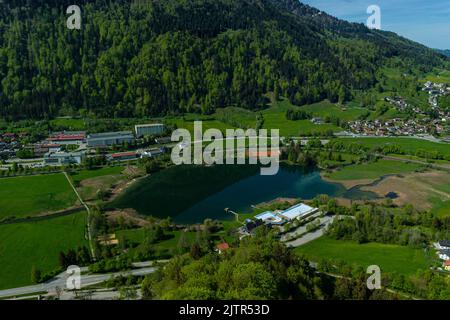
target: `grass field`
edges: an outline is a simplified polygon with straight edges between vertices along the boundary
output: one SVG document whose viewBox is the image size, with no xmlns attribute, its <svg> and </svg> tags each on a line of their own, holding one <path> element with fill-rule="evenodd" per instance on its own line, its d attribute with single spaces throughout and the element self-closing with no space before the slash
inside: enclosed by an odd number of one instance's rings
<svg viewBox="0 0 450 320">
<path fill-rule="evenodd" d="M 268 129 L 280 129 L 280 136 L 298 136 L 318 132 L 323 133 L 328 130 L 335 132 L 342 131 L 342 128 L 336 126 L 331 124 L 323 124 L 317 125 L 308 120 L 300 120 L 294 121 L 286 119 L 286 111 L 291 108 L 300 108 L 313 113 L 314 116 L 323 117 L 336 115 L 345 120 L 350 120 L 358 118 L 365 110 L 361 108 L 351 108 L 343 109 L 327 101 L 324 101 L 316 104 L 299 107 L 292 105 L 286 98 L 274 103 L 267 109 L 257 112 L 247 110 L 239 108 L 231 107 L 220 109 L 210 116 L 188 114 L 181 118 L 169 118 L 165 120 L 169 124 L 174 124 L 179 128 L 184 128 L 188 130 L 192 133 L 195 119 L 203 122 L 203 131 L 211 128 L 215 128 L 224 132 L 226 129 L 243 128 L 255 128 L 259 113 L 263 115 L 264 121 L 263 128 Z"/>
<path fill-rule="evenodd" d="M 23 217 L 32 216 L 42 212 L 48 212 L 63 209 L 74 205 L 76 201 L 76 196 L 64 175 L 62 174 L 53 174 L 32 176 L 4 178 L 0 178 L 0 219 L 8 216 Z"/>
<path fill-rule="evenodd" d="M 307 258 L 313 261 L 319 261 L 323 258 L 345 261 L 348 263 L 366 268 L 371 265 L 376 265 L 380 266 L 382 272 L 395 272 L 407 275 L 415 274 L 420 269 L 427 269 L 431 262 L 426 253 L 421 249 L 415 249 L 408 247 L 396 245 L 373 243 L 361 244 L 351 241 L 334 240 L 326 237 L 322 237 L 294 250 L 298 253 L 305 254 Z"/>
<path fill-rule="evenodd" d="M 444 201 L 439 198 L 434 198 L 432 199 L 433 207 L 432 212 L 438 216 L 439 217 L 445 217 L 450 216 L 450 201 Z"/>
<path fill-rule="evenodd" d="M 263 128 L 268 129 L 280 129 L 280 136 L 299 136 L 311 133 L 318 132 L 324 133 L 325 131 L 330 130 L 334 132 L 342 131 L 342 129 L 332 124 L 323 124 L 317 125 L 308 120 L 299 120 L 295 121 L 286 119 L 286 111 L 291 108 L 299 108 L 299 107 L 293 106 L 286 98 L 273 104 L 270 108 L 263 111 L 264 123 Z M 331 105 L 324 102 L 325 108 Z M 302 109 L 307 107 L 301 107 Z"/>
<path fill-rule="evenodd" d="M 323 101 L 318 103 L 302 106 L 301 109 L 308 112 L 312 113 L 315 117 L 319 117 L 323 118 L 327 117 L 333 117 L 331 116 L 337 117 L 343 120 L 350 121 L 356 120 L 362 115 L 369 111 L 367 108 L 355 107 L 341 107 L 328 101 Z"/>
<path fill-rule="evenodd" d="M 114 166 L 112 167 L 104 167 L 99 169 L 89 170 L 85 170 L 74 172 L 70 174 L 74 182 L 80 182 L 87 179 L 97 178 L 98 177 L 110 175 L 117 175 L 122 173 L 125 168 L 122 166 Z"/>
<path fill-rule="evenodd" d="M 157 243 L 153 246 L 158 258 L 162 259 L 167 258 L 173 256 L 176 249 L 181 236 L 184 234 L 188 242 L 189 243 L 193 243 L 197 236 L 195 232 L 171 231 L 173 232 L 165 232 L 167 239 L 164 240 Z M 122 230 L 117 232 L 116 235 L 119 240 L 124 239 L 130 244 L 134 246 L 140 244 L 144 241 L 145 235 L 144 229 L 133 229 L 129 230 Z M 132 251 L 136 249 L 131 249 Z"/>
<path fill-rule="evenodd" d="M 372 179 L 376 179 L 384 175 L 391 174 L 403 174 L 413 172 L 424 167 L 420 164 L 410 163 L 405 163 L 397 161 L 379 160 L 380 161 L 365 164 L 361 164 L 349 166 L 343 168 L 330 174 L 329 178 L 333 180 L 355 180 Z"/>
<path fill-rule="evenodd" d="M 443 156 L 450 156 L 450 144 L 441 143 L 437 143 L 419 139 L 410 138 L 390 137 L 385 138 L 342 138 L 338 140 L 349 144 L 354 143 L 358 143 L 362 145 L 366 146 L 370 148 L 377 146 L 392 145 L 398 145 L 406 152 L 414 155 L 418 149 L 422 149 L 431 152 L 436 151 L 440 152 Z"/>
<path fill-rule="evenodd" d="M 66 118 L 58 118 L 50 121 L 51 125 L 56 127 L 60 127 L 66 129 L 66 130 L 77 131 L 86 130 L 86 123 L 84 119 Z"/>
<path fill-rule="evenodd" d="M 12 225 L 0 225 L 0 289 L 29 285 L 31 284 L 31 270 L 33 265 L 44 273 L 53 271 L 59 266 L 58 257 L 60 251 L 69 249 L 88 244 L 84 237 L 85 219 L 86 215 L 83 211 L 73 215 L 49 219 L 37 222 L 10 224 Z"/>
</svg>

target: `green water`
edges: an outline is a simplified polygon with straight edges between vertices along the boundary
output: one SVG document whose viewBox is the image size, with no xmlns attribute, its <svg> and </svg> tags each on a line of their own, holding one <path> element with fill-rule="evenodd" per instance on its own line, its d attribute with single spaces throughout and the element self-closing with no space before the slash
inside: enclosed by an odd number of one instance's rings
<svg viewBox="0 0 450 320">
<path fill-rule="evenodd" d="M 224 209 L 229 208 L 234 211 L 241 212 L 251 212 L 251 206 L 280 197 L 310 199 L 320 194 L 366 199 L 373 198 L 374 194 L 354 190 L 349 194 L 342 185 L 323 181 L 318 170 L 294 166 L 282 165 L 277 175 L 271 176 L 261 176 L 258 166 L 223 166 L 210 167 L 190 166 L 181 166 L 173 167 L 143 179 L 130 188 L 120 197 L 113 202 L 112 206 L 118 208 L 134 208 L 139 214 L 161 217 L 171 216 L 176 223 L 191 223 L 202 222 L 205 218 L 220 219 L 230 219 L 230 214 L 225 213 Z"/>
</svg>

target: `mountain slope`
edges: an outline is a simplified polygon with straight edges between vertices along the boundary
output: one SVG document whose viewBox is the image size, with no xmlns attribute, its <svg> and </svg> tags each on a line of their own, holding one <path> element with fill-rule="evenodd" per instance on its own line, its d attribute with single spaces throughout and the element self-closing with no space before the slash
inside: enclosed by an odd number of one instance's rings
<svg viewBox="0 0 450 320">
<path fill-rule="evenodd" d="M 375 73 L 390 57 L 400 57 L 405 66 L 412 65 L 424 71 L 443 63 L 441 56 L 422 46 L 387 32 L 371 31 L 363 26 L 341 21 L 317 10 L 292 0 L 153 0 L 79 1 L 83 14 L 83 25 L 80 31 L 68 30 L 65 26 L 65 10 L 70 1 L 27 1 L 11 0 L 0 14 L 0 116 L 11 118 L 36 118 L 51 117 L 59 114 L 88 113 L 108 117 L 163 115 L 168 113 L 195 112 L 211 113 L 216 108 L 234 105 L 250 109 L 262 108 L 265 104 L 264 93 L 271 92 L 288 97 L 295 104 L 312 103 L 326 98 L 335 101 L 349 99 L 353 90 L 371 88 L 376 82 Z"/>
<path fill-rule="evenodd" d="M 436 49 L 438 52 L 444 55 L 449 58 L 450 58 L 450 50 L 442 50 Z"/>
</svg>

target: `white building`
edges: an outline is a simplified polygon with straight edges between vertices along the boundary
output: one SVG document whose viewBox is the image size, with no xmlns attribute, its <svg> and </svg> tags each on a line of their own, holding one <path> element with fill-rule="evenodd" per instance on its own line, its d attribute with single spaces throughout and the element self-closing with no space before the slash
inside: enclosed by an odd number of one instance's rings
<svg viewBox="0 0 450 320">
<path fill-rule="evenodd" d="M 85 153 L 81 152 L 65 153 L 67 152 L 49 152 L 44 155 L 44 164 L 49 165 L 56 165 L 77 164 L 81 164 L 85 157 Z"/>
<path fill-rule="evenodd" d="M 450 250 L 450 240 L 444 240 L 440 241 L 436 243 L 435 244 L 436 249 L 441 250 Z"/>
<path fill-rule="evenodd" d="M 296 219 L 302 219 L 307 217 L 317 212 L 318 212 L 318 208 L 314 208 L 302 203 L 299 204 L 294 206 L 278 214 L 280 217 L 285 219 L 289 221 L 292 221 Z"/>
<path fill-rule="evenodd" d="M 274 213 L 270 211 L 267 211 L 265 212 L 255 216 L 255 218 L 264 222 L 265 224 L 270 225 L 280 225 L 284 223 L 284 220 L 280 217 L 278 216 Z"/>
<path fill-rule="evenodd" d="M 164 124 L 143 124 L 141 125 L 136 125 L 135 127 L 136 137 L 139 138 L 143 136 L 164 134 L 165 127 Z"/>
<path fill-rule="evenodd" d="M 442 250 L 438 252 L 438 254 L 439 258 L 445 261 L 450 260 L 450 250 L 446 249 L 448 250 Z"/>
<path fill-rule="evenodd" d="M 133 133 L 130 131 L 122 131 L 120 132 L 112 132 L 93 134 L 89 135 L 87 139 L 87 143 L 88 147 L 103 147 L 116 145 L 120 145 L 124 143 L 134 143 L 135 139 Z"/>
</svg>

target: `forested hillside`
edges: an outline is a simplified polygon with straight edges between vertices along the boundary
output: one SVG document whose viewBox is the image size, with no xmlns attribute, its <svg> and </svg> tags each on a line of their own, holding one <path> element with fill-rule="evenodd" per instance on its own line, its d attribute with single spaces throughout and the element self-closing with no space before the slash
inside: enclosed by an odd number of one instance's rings
<svg viewBox="0 0 450 320">
<path fill-rule="evenodd" d="M 76 1 L 82 9 L 82 30 L 70 30 L 66 28 L 66 8 L 72 1 L 16 1 L 1 2 L 0 21 L 0 118 L 48 118 L 58 115 L 91 113 L 103 117 L 120 117 L 162 115 L 170 113 L 195 112 L 209 113 L 220 107 L 233 105 L 249 109 L 260 109 L 265 103 L 264 93 L 270 92 L 288 97 L 294 104 L 312 103 L 326 98 L 332 101 L 344 101 L 350 98 L 353 90 L 370 88 L 376 84 L 375 71 L 391 58 L 399 56 L 405 65 L 413 65 L 423 72 L 443 63 L 443 57 L 431 50 L 390 33 L 369 30 L 364 26 L 341 21 L 293 0 L 104 0 Z"/>
</svg>

